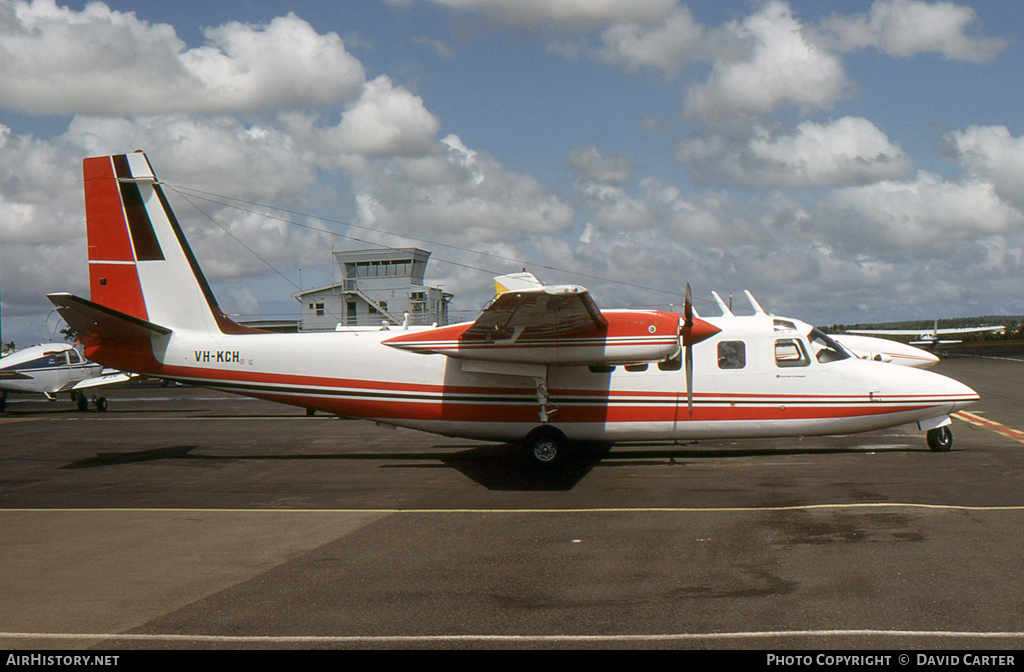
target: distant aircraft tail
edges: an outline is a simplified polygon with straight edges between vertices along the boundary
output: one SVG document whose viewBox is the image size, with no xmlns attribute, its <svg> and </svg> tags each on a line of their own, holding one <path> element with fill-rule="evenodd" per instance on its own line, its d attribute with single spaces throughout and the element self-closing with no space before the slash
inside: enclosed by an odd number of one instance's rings
<svg viewBox="0 0 1024 672">
<path fill-rule="evenodd" d="M 259 331 L 236 324 L 222 313 L 145 154 L 136 153 L 88 158 L 83 161 L 91 303 L 141 321 L 174 330 L 237 334 Z"/>
</svg>

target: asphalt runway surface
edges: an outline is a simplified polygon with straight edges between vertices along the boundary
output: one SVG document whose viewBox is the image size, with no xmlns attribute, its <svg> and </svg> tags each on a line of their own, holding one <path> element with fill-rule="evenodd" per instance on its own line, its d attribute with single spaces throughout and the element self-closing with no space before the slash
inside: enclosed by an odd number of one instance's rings
<svg viewBox="0 0 1024 672">
<path fill-rule="evenodd" d="M 0 421 L 0 642 L 6 649 L 317 648 L 582 648 L 819 649 L 1020 649 L 1024 635 L 1024 349 L 985 350 L 981 356 L 949 356 L 934 369 L 975 387 L 983 399 L 954 421 L 954 450 L 933 454 L 915 427 L 850 436 L 619 446 L 561 475 L 539 474 L 502 446 L 450 439 L 358 421 L 306 416 L 302 410 L 193 388 L 132 386 L 108 390 L 109 411 L 78 413 L 71 402 L 13 397 Z"/>
</svg>

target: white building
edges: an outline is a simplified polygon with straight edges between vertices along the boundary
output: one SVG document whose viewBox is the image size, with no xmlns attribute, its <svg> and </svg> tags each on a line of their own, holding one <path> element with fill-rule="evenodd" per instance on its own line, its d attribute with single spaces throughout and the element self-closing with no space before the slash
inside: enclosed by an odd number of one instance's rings
<svg viewBox="0 0 1024 672">
<path fill-rule="evenodd" d="M 423 278 L 430 253 L 417 248 L 397 248 L 393 249 L 375 249 L 335 252 L 334 257 L 342 273 L 342 282 L 327 286 L 303 291 L 293 295 L 302 304 L 299 331 L 334 330 L 338 324 L 345 326 L 378 326 L 383 321 L 402 325 L 405 313 L 409 313 L 409 324 L 447 324 L 449 303 L 453 295 L 443 292 L 440 287 L 425 287 Z"/>
</svg>

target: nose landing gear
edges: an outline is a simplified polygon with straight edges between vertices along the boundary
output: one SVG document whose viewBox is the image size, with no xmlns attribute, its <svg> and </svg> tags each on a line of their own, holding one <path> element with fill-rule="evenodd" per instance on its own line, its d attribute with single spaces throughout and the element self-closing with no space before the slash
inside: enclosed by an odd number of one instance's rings
<svg viewBox="0 0 1024 672">
<path fill-rule="evenodd" d="M 928 430 L 927 435 L 927 442 L 930 449 L 934 452 L 947 452 L 951 449 L 953 442 L 953 436 L 949 425 Z"/>
</svg>

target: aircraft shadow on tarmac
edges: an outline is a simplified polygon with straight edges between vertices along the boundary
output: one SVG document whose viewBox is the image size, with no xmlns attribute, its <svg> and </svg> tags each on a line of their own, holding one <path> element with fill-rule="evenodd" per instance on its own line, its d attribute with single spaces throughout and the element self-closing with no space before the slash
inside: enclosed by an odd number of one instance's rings
<svg viewBox="0 0 1024 672">
<path fill-rule="evenodd" d="M 581 451 L 573 461 L 556 469 L 545 469 L 532 464 L 519 452 L 507 445 L 482 445 L 455 451 L 396 453 L 373 452 L 369 453 L 249 455 L 192 454 L 200 446 L 182 445 L 161 448 L 121 452 L 105 452 L 65 465 L 60 469 L 84 469 L 163 460 L 201 460 L 234 461 L 250 460 L 379 461 L 385 469 L 418 468 L 452 468 L 491 491 L 570 491 L 599 464 L 606 467 L 635 466 L 644 462 L 659 466 L 670 465 L 681 466 L 677 460 L 695 461 L 707 459 L 808 455 L 888 453 L 897 452 L 927 452 L 927 448 L 921 449 L 914 446 L 773 448 L 758 447 L 744 448 L 701 448 L 670 446 L 646 446 L 616 449 L 614 453 L 608 448 L 595 448 Z"/>
</svg>

